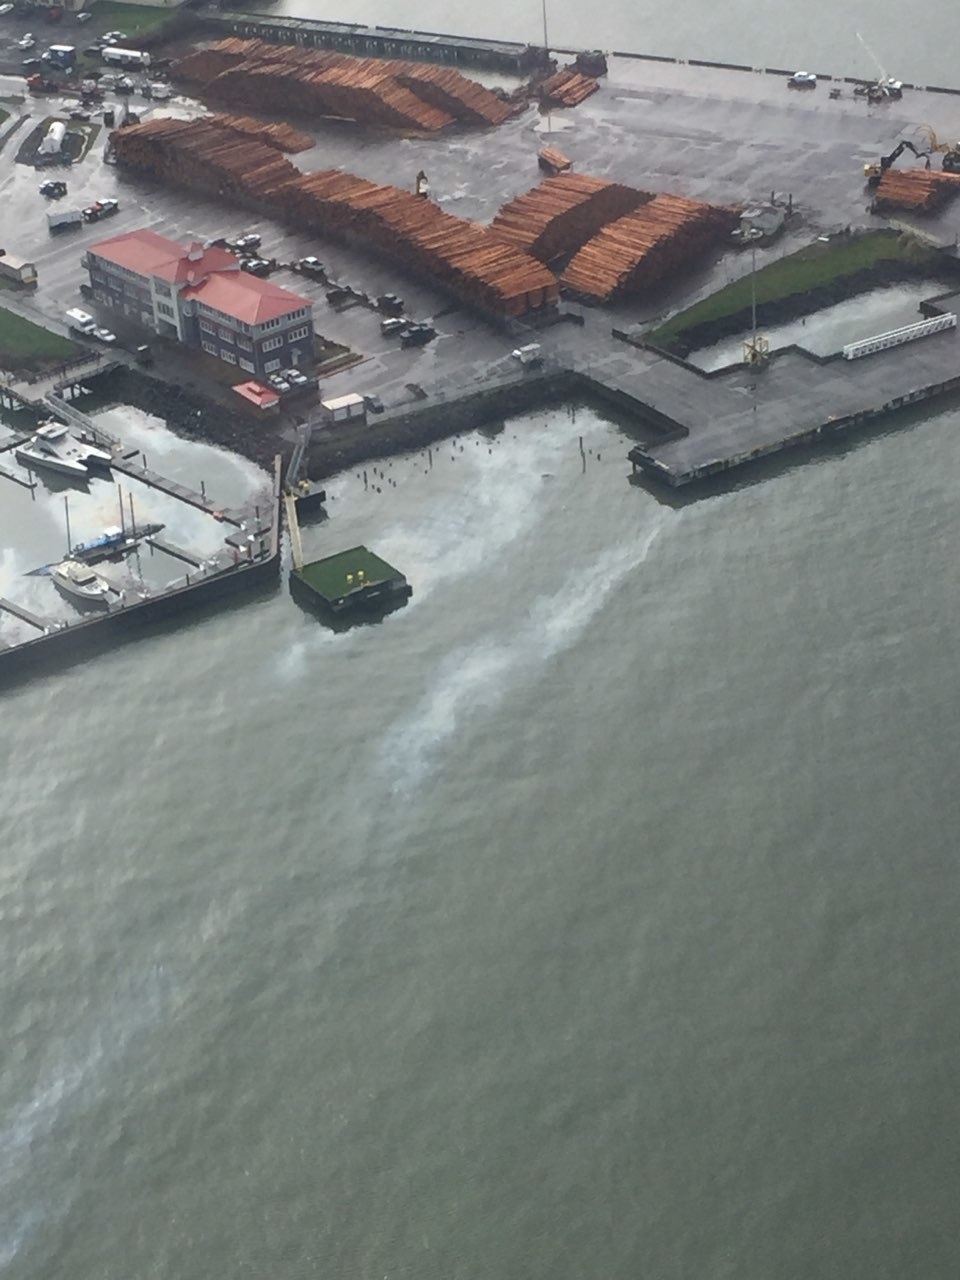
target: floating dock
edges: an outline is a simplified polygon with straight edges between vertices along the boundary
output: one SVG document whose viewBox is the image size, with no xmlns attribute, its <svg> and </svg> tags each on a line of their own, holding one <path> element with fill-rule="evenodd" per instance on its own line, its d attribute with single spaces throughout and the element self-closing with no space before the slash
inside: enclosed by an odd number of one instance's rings
<svg viewBox="0 0 960 1280">
<path fill-rule="evenodd" d="M 334 617 L 355 617 L 386 613 L 403 604 L 412 595 L 412 588 L 400 571 L 364 546 L 357 546 L 330 557 L 308 563 L 291 571 L 291 587 L 294 593 Z"/>
</svg>

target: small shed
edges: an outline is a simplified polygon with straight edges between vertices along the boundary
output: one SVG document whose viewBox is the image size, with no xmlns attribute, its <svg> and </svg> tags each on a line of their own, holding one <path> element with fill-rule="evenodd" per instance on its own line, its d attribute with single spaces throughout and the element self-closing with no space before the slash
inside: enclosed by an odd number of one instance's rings
<svg viewBox="0 0 960 1280">
<path fill-rule="evenodd" d="M 233 390 L 249 403 L 261 410 L 271 409 L 279 405 L 279 394 L 272 388 L 256 381 L 253 380 L 234 385 Z"/>
<path fill-rule="evenodd" d="M 0 250 L 0 276 L 25 285 L 36 285 L 38 278 L 35 264 Z"/>
<path fill-rule="evenodd" d="M 351 393 L 335 398 L 321 400 L 321 408 L 324 422 L 328 425 L 338 423 L 353 421 L 363 425 L 366 421 L 366 404 L 363 396 L 355 393 Z"/>
</svg>

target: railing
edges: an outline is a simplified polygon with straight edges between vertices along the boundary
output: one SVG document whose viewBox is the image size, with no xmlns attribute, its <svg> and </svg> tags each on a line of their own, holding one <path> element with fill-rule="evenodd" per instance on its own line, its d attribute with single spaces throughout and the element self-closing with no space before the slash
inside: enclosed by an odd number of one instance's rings
<svg viewBox="0 0 960 1280">
<path fill-rule="evenodd" d="M 957 316 L 953 312 L 925 320 L 865 339 L 844 345 L 842 352 L 844 359 L 851 360 L 908 343 L 917 339 L 948 329 L 955 328 L 957 324 Z"/>
</svg>

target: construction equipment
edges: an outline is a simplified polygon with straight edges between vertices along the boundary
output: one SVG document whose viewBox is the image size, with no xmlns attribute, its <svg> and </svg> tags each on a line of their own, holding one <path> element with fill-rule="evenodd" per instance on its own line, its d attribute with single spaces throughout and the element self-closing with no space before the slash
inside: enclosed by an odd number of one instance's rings
<svg viewBox="0 0 960 1280">
<path fill-rule="evenodd" d="M 858 31 L 857 38 L 875 65 L 879 73 L 878 79 L 871 84 L 857 87 L 854 92 L 865 93 L 870 102 L 877 102 L 889 99 L 898 99 L 902 97 L 903 83 L 890 77 L 886 72 L 876 55 Z"/>
<path fill-rule="evenodd" d="M 890 154 L 881 157 L 878 163 L 864 165 L 864 178 L 870 187 L 877 186 L 882 176 L 895 162 L 905 150 L 909 150 L 919 159 L 926 159 L 926 168 L 930 168 L 930 151 L 922 151 L 907 139 L 902 139 Z"/>
<path fill-rule="evenodd" d="M 944 172 L 951 173 L 960 173 L 960 142 L 950 143 L 941 142 L 930 124 L 922 124 L 914 131 L 923 137 L 926 143 L 928 152 L 932 154 L 942 154 L 941 166 Z"/>
</svg>

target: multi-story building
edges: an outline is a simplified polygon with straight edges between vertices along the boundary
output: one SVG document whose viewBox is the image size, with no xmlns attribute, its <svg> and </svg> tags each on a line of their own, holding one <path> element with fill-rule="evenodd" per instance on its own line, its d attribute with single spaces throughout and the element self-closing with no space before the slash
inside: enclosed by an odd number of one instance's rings
<svg viewBox="0 0 960 1280">
<path fill-rule="evenodd" d="M 225 250 L 196 243 L 184 246 L 146 229 L 120 234 L 90 246 L 84 259 L 95 299 L 162 335 L 176 339 L 190 347 L 198 348 L 252 375 L 263 376 L 283 368 L 311 363 L 315 351 L 311 301 L 240 269 L 237 258 Z"/>
</svg>

